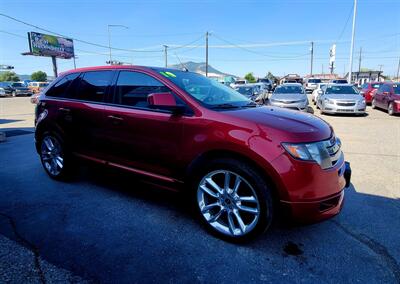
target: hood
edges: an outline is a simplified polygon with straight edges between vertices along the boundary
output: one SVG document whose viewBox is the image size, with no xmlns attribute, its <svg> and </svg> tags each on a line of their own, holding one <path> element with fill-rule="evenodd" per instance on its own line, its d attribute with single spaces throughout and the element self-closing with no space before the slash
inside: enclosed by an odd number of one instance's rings
<svg viewBox="0 0 400 284">
<path fill-rule="evenodd" d="M 325 98 L 337 100 L 352 101 L 357 101 L 363 99 L 363 96 L 359 94 L 325 94 L 324 97 Z"/>
<path fill-rule="evenodd" d="M 295 93 L 291 94 L 286 94 L 274 93 L 270 98 L 270 99 L 282 101 L 289 102 L 294 102 L 301 101 L 307 99 L 307 98 L 306 94 Z"/>
<path fill-rule="evenodd" d="M 274 133 L 278 134 L 282 142 L 309 142 L 325 140 L 330 138 L 333 130 L 330 125 L 323 120 L 311 114 L 297 111 L 289 110 L 283 108 L 277 107 L 261 106 L 263 107 L 248 108 L 224 112 L 228 115 L 247 121 L 255 123 L 260 126 L 263 126 L 273 139 Z"/>
</svg>

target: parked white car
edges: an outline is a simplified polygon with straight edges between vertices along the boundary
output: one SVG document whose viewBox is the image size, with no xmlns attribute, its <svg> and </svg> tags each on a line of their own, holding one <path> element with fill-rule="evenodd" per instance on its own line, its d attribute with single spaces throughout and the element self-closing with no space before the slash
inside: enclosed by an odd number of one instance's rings
<svg viewBox="0 0 400 284">
<path fill-rule="evenodd" d="M 319 83 L 316 89 L 312 92 L 311 97 L 312 102 L 313 102 L 315 106 L 318 99 L 318 96 L 323 93 L 324 88 L 326 88 L 327 84 L 328 83 Z"/>
<path fill-rule="evenodd" d="M 317 90 L 318 84 L 322 83 L 322 80 L 318 78 L 308 78 L 305 84 L 305 88 L 306 92 L 313 92 L 316 88 Z"/>
</svg>

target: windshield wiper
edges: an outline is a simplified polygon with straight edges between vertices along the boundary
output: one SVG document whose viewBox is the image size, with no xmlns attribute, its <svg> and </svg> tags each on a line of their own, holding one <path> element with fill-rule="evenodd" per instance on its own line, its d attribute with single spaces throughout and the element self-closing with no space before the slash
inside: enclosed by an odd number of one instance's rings
<svg viewBox="0 0 400 284">
<path fill-rule="evenodd" d="M 224 104 L 217 104 L 210 107 L 213 109 L 225 109 L 238 108 L 241 106 L 237 106 L 232 104 L 226 103 L 222 103 Z"/>
</svg>

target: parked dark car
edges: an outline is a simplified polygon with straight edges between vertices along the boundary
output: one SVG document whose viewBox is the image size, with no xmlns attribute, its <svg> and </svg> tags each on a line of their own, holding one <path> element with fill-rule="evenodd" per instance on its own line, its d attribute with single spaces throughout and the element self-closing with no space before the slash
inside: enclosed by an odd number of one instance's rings
<svg viewBox="0 0 400 284">
<path fill-rule="evenodd" d="M 42 94 L 36 108 L 35 131 L 36 148 L 47 175 L 55 179 L 65 178 L 76 165 L 77 158 L 129 171 L 166 189 L 186 191 L 204 226 L 220 237 L 234 241 L 246 240 L 266 230 L 277 215 L 286 210 L 298 221 L 317 221 L 331 217 L 339 213 L 343 204 L 344 188 L 350 184 L 350 172 L 341 149 L 341 144 L 331 126 L 316 116 L 268 106 L 260 106 L 234 90 L 199 74 L 172 69 L 134 66 L 106 66 L 77 69 L 60 75 Z"/>
<path fill-rule="evenodd" d="M 273 83 L 270 79 L 266 78 L 258 78 L 257 81 L 257 83 L 264 83 L 267 87 L 268 91 L 271 92 L 273 88 Z"/>
<path fill-rule="evenodd" d="M 6 82 L 0 82 L 0 87 L 3 91 L 4 89 L 5 96 L 9 96 L 13 94 L 14 89 L 11 85 L 10 83 Z"/>
<path fill-rule="evenodd" d="M 393 83 L 391 82 L 386 82 L 381 85 L 375 93 L 372 102 L 372 108 L 380 108 L 388 111 L 388 115 L 392 115 L 400 113 L 400 82 Z"/>
<path fill-rule="evenodd" d="M 11 82 L 11 87 L 14 89 L 12 93 L 12 96 L 30 96 L 33 94 L 31 90 L 22 83 L 18 82 L 13 82 L 12 84 Z"/>
<path fill-rule="evenodd" d="M 234 89 L 241 94 L 247 97 L 253 101 L 255 101 L 260 94 L 260 87 L 255 85 L 241 85 L 234 88 Z"/>
<path fill-rule="evenodd" d="M 347 79 L 334 79 L 329 82 L 332 84 L 348 84 L 348 83 Z"/>
</svg>

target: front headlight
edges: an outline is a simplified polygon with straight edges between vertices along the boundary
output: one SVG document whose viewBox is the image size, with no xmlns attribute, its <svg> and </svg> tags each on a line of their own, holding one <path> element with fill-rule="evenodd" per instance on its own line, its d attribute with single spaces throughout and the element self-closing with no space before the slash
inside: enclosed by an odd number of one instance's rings
<svg viewBox="0 0 400 284">
<path fill-rule="evenodd" d="M 330 104 L 335 104 L 335 101 L 331 100 L 332 99 L 325 98 L 324 101 L 325 103 Z"/>
<path fill-rule="evenodd" d="M 331 154 L 334 155 L 340 150 L 341 144 L 340 140 L 337 138 L 335 138 L 335 145 L 329 145 L 330 140 L 310 143 L 282 143 L 282 145 L 287 152 L 293 157 L 300 160 L 307 161 L 313 161 L 319 164 L 323 170 L 332 167 Z M 328 153 L 330 148 L 335 153 Z"/>
<path fill-rule="evenodd" d="M 358 102 L 360 105 L 364 105 L 366 103 L 365 99 L 361 99 L 363 100 L 359 100 Z"/>
</svg>

